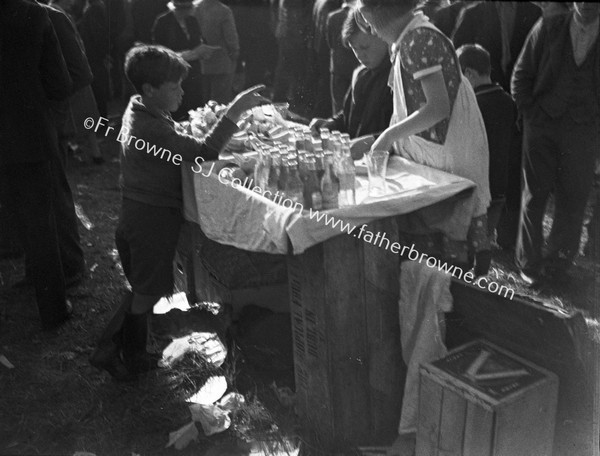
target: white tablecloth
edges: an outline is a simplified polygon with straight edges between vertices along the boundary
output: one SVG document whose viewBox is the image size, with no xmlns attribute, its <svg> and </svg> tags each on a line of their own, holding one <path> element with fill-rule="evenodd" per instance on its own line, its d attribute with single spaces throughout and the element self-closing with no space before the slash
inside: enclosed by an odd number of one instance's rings
<svg viewBox="0 0 600 456">
<path fill-rule="evenodd" d="M 357 166 L 357 206 L 323 211 L 330 221 L 327 225 L 324 218 L 317 220 L 318 213 L 311 219 L 308 209 L 301 213 L 274 203 L 257 192 L 232 184 L 213 175 L 205 176 L 210 164 L 204 164 L 205 172 L 193 173 L 191 163 L 182 163 L 184 215 L 187 220 L 198 223 L 206 235 L 214 241 L 251 251 L 286 254 L 290 240 L 294 254 L 300 254 L 310 247 L 349 230 L 341 230 L 340 225 L 347 223 L 351 226 L 360 226 L 371 221 L 397 215 L 410 214 L 425 219 L 428 228 L 438 230 L 455 240 L 465 239 L 473 210 L 472 191 L 475 185 L 469 180 L 412 162 L 393 155 L 389 161 L 386 180 L 388 189 L 384 196 L 376 198 L 367 197 L 368 180 L 361 166 Z M 337 221 L 338 225 L 332 226 Z"/>
</svg>

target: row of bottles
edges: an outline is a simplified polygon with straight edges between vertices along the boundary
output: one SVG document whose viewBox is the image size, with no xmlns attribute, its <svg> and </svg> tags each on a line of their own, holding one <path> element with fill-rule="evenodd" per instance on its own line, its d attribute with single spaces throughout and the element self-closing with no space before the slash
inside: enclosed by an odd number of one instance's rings
<svg viewBox="0 0 600 456">
<path fill-rule="evenodd" d="M 261 144 L 255 145 L 259 150 L 259 157 L 256 164 L 254 178 L 255 184 L 262 188 L 264 195 L 282 195 L 284 199 L 301 204 L 303 208 L 318 210 L 356 205 L 355 190 L 355 168 L 350 152 L 350 140 L 349 135 L 321 129 L 319 137 L 313 137 L 310 133 L 298 128 L 291 131 L 288 143 L 277 142 L 271 147 Z"/>
</svg>

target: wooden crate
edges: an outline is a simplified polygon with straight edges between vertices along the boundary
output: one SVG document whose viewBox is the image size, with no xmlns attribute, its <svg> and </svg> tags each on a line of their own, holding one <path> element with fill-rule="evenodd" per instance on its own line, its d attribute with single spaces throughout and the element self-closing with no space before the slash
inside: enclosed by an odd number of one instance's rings
<svg viewBox="0 0 600 456">
<path fill-rule="evenodd" d="M 420 372 L 419 414 L 417 433 L 416 456 L 552 456 L 558 389 L 558 379 L 556 375 L 483 340 L 477 340 L 451 351 L 445 358 L 422 366 Z"/>
<path fill-rule="evenodd" d="M 292 320 L 296 390 L 296 407 L 304 429 L 311 441 L 311 447 L 327 447 L 335 452 L 352 447 L 370 445 L 384 445 L 395 440 L 400 415 L 405 369 L 401 354 L 398 306 L 399 288 L 399 256 L 384 248 L 369 244 L 351 235 L 340 235 L 310 248 L 299 256 L 288 255 L 288 274 Z M 397 227 L 392 218 L 371 223 L 368 229 L 374 232 L 385 232 L 389 239 L 397 235 Z"/>
<path fill-rule="evenodd" d="M 188 277 L 188 282 L 192 288 L 192 299 L 198 302 L 205 301 L 231 305 L 234 319 L 245 305 L 252 304 L 277 312 L 289 312 L 288 282 L 275 279 L 267 276 L 264 282 L 254 286 L 233 287 L 221 282 L 205 265 L 206 259 L 202 258 L 201 249 L 202 243 L 207 241 L 206 237 L 195 223 L 187 222 L 185 235 L 183 231 L 181 236 L 186 238 L 186 251 L 190 259 Z M 285 257 L 281 255 L 278 261 L 285 262 Z M 247 255 L 254 255 L 251 253 L 243 252 Z M 226 247 L 230 251 L 232 247 Z M 276 255 L 273 260 L 277 261 Z"/>
</svg>

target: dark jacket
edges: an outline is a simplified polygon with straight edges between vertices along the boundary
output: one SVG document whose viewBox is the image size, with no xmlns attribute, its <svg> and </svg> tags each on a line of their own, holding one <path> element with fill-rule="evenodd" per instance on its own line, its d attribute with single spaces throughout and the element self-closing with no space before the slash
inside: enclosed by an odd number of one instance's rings
<svg viewBox="0 0 600 456">
<path fill-rule="evenodd" d="M 541 9 L 530 2 L 520 2 L 516 3 L 515 22 L 510 44 L 510 59 L 506 74 L 502 69 L 501 63 L 502 57 L 502 37 L 500 21 L 495 2 L 482 2 L 472 7 L 467 7 L 464 11 L 461 22 L 457 24 L 453 39 L 454 46 L 457 48 L 464 44 L 477 43 L 484 47 L 490 54 L 492 70 L 491 77 L 494 82 L 500 83 L 506 90 L 510 90 L 510 81 L 513 67 L 530 30 L 541 15 Z"/>
<path fill-rule="evenodd" d="M 0 12 L 0 166 L 4 164 L 46 161 L 57 152 L 56 133 L 50 111 L 49 100 L 62 100 L 70 96 L 72 83 L 60 49 L 59 43 L 46 9 L 40 5 L 23 0 L 5 0 Z"/>
<path fill-rule="evenodd" d="M 543 107 L 548 96 L 559 79 L 565 46 L 571 46 L 570 33 L 570 22 L 572 14 L 555 16 L 541 20 L 536 24 L 529 35 L 516 64 L 511 84 L 511 91 L 519 109 L 524 116 L 532 115 L 531 109 Z M 593 73 L 595 92 L 589 96 L 594 96 L 600 106 L 600 42 L 598 38 L 589 52 L 595 53 L 589 57 L 593 58 Z"/>
<path fill-rule="evenodd" d="M 508 175 L 508 166 L 515 147 L 519 146 L 516 127 L 517 111 L 515 103 L 510 95 L 509 96 L 498 83 L 479 85 L 475 90 L 478 105 L 484 121 L 489 147 L 489 179 L 490 191 L 492 199 L 496 199 L 506 195 Z"/>
<path fill-rule="evenodd" d="M 95 67 L 104 65 L 104 61 L 110 53 L 110 30 L 105 3 L 101 0 L 90 0 L 78 25 L 80 34 L 85 46 L 88 61 L 93 70 Z"/>
<path fill-rule="evenodd" d="M 333 117 L 334 122 L 330 129 L 348 133 L 353 138 L 369 134 L 378 133 L 386 129 L 389 125 L 393 109 L 393 101 L 391 91 L 388 85 L 388 79 L 391 68 L 391 61 L 387 58 L 376 68 L 371 70 L 361 65 L 354 73 L 351 86 L 345 98 L 343 110 Z"/>
<path fill-rule="evenodd" d="M 193 49 L 201 44 L 202 38 L 199 24 L 194 15 L 187 17 L 186 23 L 188 28 L 189 38 L 184 33 L 175 16 L 174 12 L 169 11 L 157 17 L 152 29 L 152 34 L 153 42 L 169 48 L 176 52 Z"/>
<path fill-rule="evenodd" d="M 87 60 L 84 45 L 80 36 L 75 26 L 69 17 L 61 11 L 51 6 L 43 5 L 47 10 L 49 17 L 55 30 L 66 65 L 70 76 L 72 80 L 72 94 L 86 86 L 90 85 L 93 79 L 93 75 Z"/>
</svg>

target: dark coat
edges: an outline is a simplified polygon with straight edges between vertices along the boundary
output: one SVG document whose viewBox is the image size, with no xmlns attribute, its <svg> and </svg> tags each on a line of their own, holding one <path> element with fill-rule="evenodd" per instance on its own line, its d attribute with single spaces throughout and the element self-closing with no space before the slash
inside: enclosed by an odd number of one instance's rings
<svg viewBox="0 0 600 456">
<path fill-rule="evenodd" d="M 454 46 L 457 48 L 464 44 L 476 43 L 484 47 L 490 54 L 492 70 L 491 77 L 494 82 L 498 82 L 506 91 L 510 90 L 510 81 L 513 67 L 529 32 L 541 15 L 541 9 L 530 2 L 519 2 L 516 6 L 515 21 L 514 28 L 510 44 L 510 59 L 506 74 L 502 69 L 501 63 L 502 57 L 502 36 L 499 16 L 494 2 L 482 2 L 474 6 L 465 8 L 461 22 L 457 24 L 453 39 Z"/>
<path fill-rule="evenodd" d="M 62 100 L 70 96 L 72 83 L 54 30 L 45 7 L 25 0 L 5 0 L 0 12 L 0 165 L 7 164 L 46 161 L 57 152 L 56 133 L 50 110 L 49 100 Z"/>
<path fill-rule="evenodd" d="M 570 20 L 573 14 L 552 16 L 539 21 L 532 30 L 525 44 L 516 64 L 511 84 L 512 93 L 520 111 L 526 114 L 528 110 L 544 102 L 545 95 L 550 94 L 559 78 L 563 62 L 564 46 L 570 45 Z M 600 45 L 598 38 L 589 52 L 593 52 L 593 64 L 595 93 L 593 94 L 600 106 Z"/>
<path fill-rule="evenodd" d="M 72 80 L 72 91 L 73 93 L 91 84 L 93 77 L 85 52 L 85 48 L 81 38 L 75 26 L 69 17 L 61 11 L 50 6 L 44 5 L 47 10 L 57 36 L 63 56 L 65 60 L 69 74 Z"/>
</svg>

